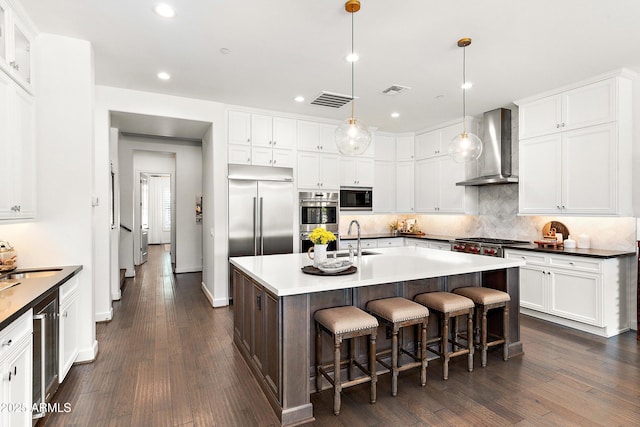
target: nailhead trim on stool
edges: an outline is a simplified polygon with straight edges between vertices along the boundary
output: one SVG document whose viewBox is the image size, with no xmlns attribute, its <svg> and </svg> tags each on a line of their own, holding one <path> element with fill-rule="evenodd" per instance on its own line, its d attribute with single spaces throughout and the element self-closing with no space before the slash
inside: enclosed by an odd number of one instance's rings
<svg viewBox="0 0 640 427">
<path fill-rule="evenodd" d="M 467 315 L 467 331 L 473 331 L 473 321 L 474 305 L 473 301 L 465 297 L 447 292 L 430 292 L 417 295 L 413 300 L 429 308 L 430 312 L 435 312 L 440 315 L 441 327 L 440 334 L 438 337 L 427 340 L 427 350 L 437 354 L 443 361 L 443 379 L 447 381 L 448 377 L 449 360 L 453 357 L 461 356 L 466 354 L 468 359 L 467 363 L 469 372 L 473 372 L 473 360 L 474 348 L 472 339 L 467 340 L 466 347 L 461 344 L 457 341 L 458 335 L 458 316 Z M 454 321 L 454 328 L 453 339 L 449 339 L 449 321 L 452 317 Z M 439 344 L 440 351 L 431 348 L 431 344 Z M 452 343 L 452 352 L 449 351 L 449 343 Z"/>
<path fill-rule="evenodd" d="M 426 335 L 429 312 L 427 308 L 415 302 L 399 297 L 386 298 L 367 302 L 367 310 L 376 317 L 379 321 L 392 329 L 392 349 L 376 353 L 376 360 L 392 372 L 392 396 L 397 396 L 397 381 L 399 372 L 420 366 L 420 380 L 421 386 L 426 386 L 426 370 L 427 366 L 426 349 Z M 398 342 L 398 334 L 401 328 L 418 324 L 420 332 L 418 341 L 419 345 L 415 352 L 419 357 L 403 349 Z M 402 353 L 407 354 L 415 361 L 398 366 L 398 361 Z M 387 364 L 381 356 L 391 353 L 391 365 Z"/>
<path fill-rule="evenodd" d="M 334 414 L 339 415 L 341 402 L 341 392 L 343 388 L 367 382 L 371 382 L 370 393 L 370 403 L 376 403 L 376 341 L 378 322 L 376 318 L 353 306 L 345 306 L 318 310 L 314 314 L 316 329 L 316 388 L 319 393 L 322 389 L 322 375 L 332 384 L 334 391 Z M 369 365 L 367 369 L 354 359 L 355 353 L 354 338 L 369 335 Z M 322 334 L 323 330 L 334 338 L 334 360 L 332 364 L 322 365 Z M 349 339 L 349 359 L 342 362 L 340 354 L 340 345 L 344 339 Z M 352 369 L 355 364 L 366 376 L 351 380 Z M 341 381 L 341 368 L 342 364 L 348 364 L 348 381 Z M 328 374 L 327 368 L 333 368 L 334 374 L 333 378 Z"/>
<path fill-rule="evenodd" d="M 495 289 L 482 287 L 465 287 L 452 290 L 456 294 L 472 299 L 477 308 L 476 313 L 476 326 L 474 334 L 476 343 L 481 349 L 481 366 L 486 368 L 487 360 L 487 351 L 489 347 L 503 344 L 503 360 L 507 361 L 509 357 L 509 303 L 511 299 L 508 293 L 500 291 Z M 503 334 L 492 341 L 488 341 L 487 315 L 488 311 L 496 308 L 503 308 Z"/>
</svg>

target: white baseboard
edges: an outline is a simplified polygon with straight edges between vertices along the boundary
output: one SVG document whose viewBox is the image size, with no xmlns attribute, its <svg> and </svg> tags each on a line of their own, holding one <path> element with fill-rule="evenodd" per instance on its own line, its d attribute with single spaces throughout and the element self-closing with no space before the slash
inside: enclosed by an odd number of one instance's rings
<svg viewBox="0 0 640 427">
<path fill-rule="evenodd" d="M 202 266 L 194 266 L 190 267 L 182 267 L 180 268 L 176 267 L 175 272 L 176 274 L 183 273 L 201 272 L 202 270 Z"/>
<path fill-rule="evenodd" d="M 95 322 L 102 322 L 111 321 L 113 317 L 113 309 L 111 306 L 108 312 L 101 312 L 95 313 Z"/>
<path fill-rule="evenodd" d="M 122 295 L 120 289 L 118 289 L 116 293 L 112 296 L 112 300 L 120 300 Z"/>
<path fill-rule="evenodd" d="M 229 305 L 229 302 L 227 298 L 219 298 L 217 299 L 213 297 L 213 296 L 205 285 L 204 282 L 201 282 L 201 288 L 206 297 L 213 308 L 224 307 Z"/>
<path fill-rule="evenodd" d="M 80 350 L 76 359 L 75 363 L 86 362 L 93 362 L 97 356 L 98 352 L 98 342 L 99 341 L 95 340 L 91 348 L 83 349 Z"/>
</svg>

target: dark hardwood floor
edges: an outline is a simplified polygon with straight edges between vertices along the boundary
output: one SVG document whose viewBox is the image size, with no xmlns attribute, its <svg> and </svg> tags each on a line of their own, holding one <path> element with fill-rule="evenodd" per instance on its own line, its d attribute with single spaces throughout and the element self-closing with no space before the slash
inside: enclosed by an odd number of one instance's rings
<svg viewBox="0 0 640 427">
<path fill-rule="evenodd" d="M 230 308 L 211 309 L 200 288 L 201 274 L 172 274 L 169 253 L 161 246 L 151 246 L 147 263 L 138 268 L 135 280 L 129 279 L 122 300 L 114 304 L 114 320 L 96 325 L 100 351 L 95 362 L 74 366 L 53 401 L 71 404 L 71 413 L 51 413 L 41 425 L 52 426 L 270 426 L 279 423 L 232 342 L 232 313 Z M 497 350 L 490 353 L 487 368 L 480 368 L 478 356 L 473 373 L 466 372 L 466 357 L 451 361 L 449 381 L 441 380 L 441 364 L 435 360 L 429 364 L 427 387 L 420 388 L 417 369 L 400 374 L 398 397 L 390 397 L 390 375 L 380 376 L 378 383 L 378 402 L 374 405 L 368 404 L 368 386 L 364 384 L 343 391 L 342 412 L 336 418 L 332 411 L 333 400 L 330 389 L 312 396 L 316 426 L 499 426 L 503 425 L 592 426 L 640 426 L 640 344 L 634 331 L 607 340 L 522 316 L 521 325 L 525 355 L 503 363 Z"/>
</svg>

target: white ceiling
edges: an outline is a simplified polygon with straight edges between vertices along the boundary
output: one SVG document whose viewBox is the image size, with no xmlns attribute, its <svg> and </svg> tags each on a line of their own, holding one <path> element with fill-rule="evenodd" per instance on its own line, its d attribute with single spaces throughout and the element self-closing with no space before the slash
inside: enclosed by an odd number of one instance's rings
<svg viewBox="0 0 640 427">
<path fill-rule="evenodd" d="M 414 131 L 461 117 L 462 50 L 455 44 L 460 37 L 472 37 L 473 43 L 467 50 L 467 80 L 475 84 L 467 93 L 467 113 L 474 116 L 518 99 L 626 66 L 640 71 L 640 48 L 634 44 L 640 33 L 640 0 L 483 0 L 436 1 L 432 0 L 362 0 L 362 9 L 355 16 L 355 50 L 361 57 L 355 68 L 356 116 L 381 130 L 391 132 Z M 322 91 L 350 94 L 350 66 L 344 59 L 350 48 L 350 16 L 344 9 L 344 0 L 165 0 L 178 10 L 174 20 L 161 19 L 152 12 L 156 0 L 19 0 L 40 31 L 90 40 L 95 48 L 96 84 L 183 96 L 277 111 L 343 120 L 349 116 L 349 105 L 337 110 L 307 104 Z M 411 90 L 396 96 L 385 96 L 379 92 L 393 84 L 409 86 Z M 165 83 L 154 76 L 161 70 L 169 71 L 173 78 Z M 307 98 L 303 105 L 292 101 L 297 94 Z M 390 117 L 392 110 L 402 114 L 397 120 Z M 219 52 L 222 47 L 231 50 L 227 56 Z"/>
</svg>

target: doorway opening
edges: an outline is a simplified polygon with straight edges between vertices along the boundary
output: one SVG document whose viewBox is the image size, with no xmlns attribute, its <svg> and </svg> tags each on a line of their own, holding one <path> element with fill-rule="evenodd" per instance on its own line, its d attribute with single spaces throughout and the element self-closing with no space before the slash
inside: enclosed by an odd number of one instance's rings
<svg viewBox="0 0 640 427">
<path fill-rule="evenodd" d="M 161 173 L 151 174 L 142 172 L 140 175 L 140 219 L 141 235 L 140 244 L 141 264 L 147 261 L 149 245 L 163 245 L 168 247 L 170 253 L 171 251 L 173 219 L 173 196 L 171 182 L 171 174 L 167 173 Z M 171 264 L 175 267 L 174 263 Z"/>
</svg>

